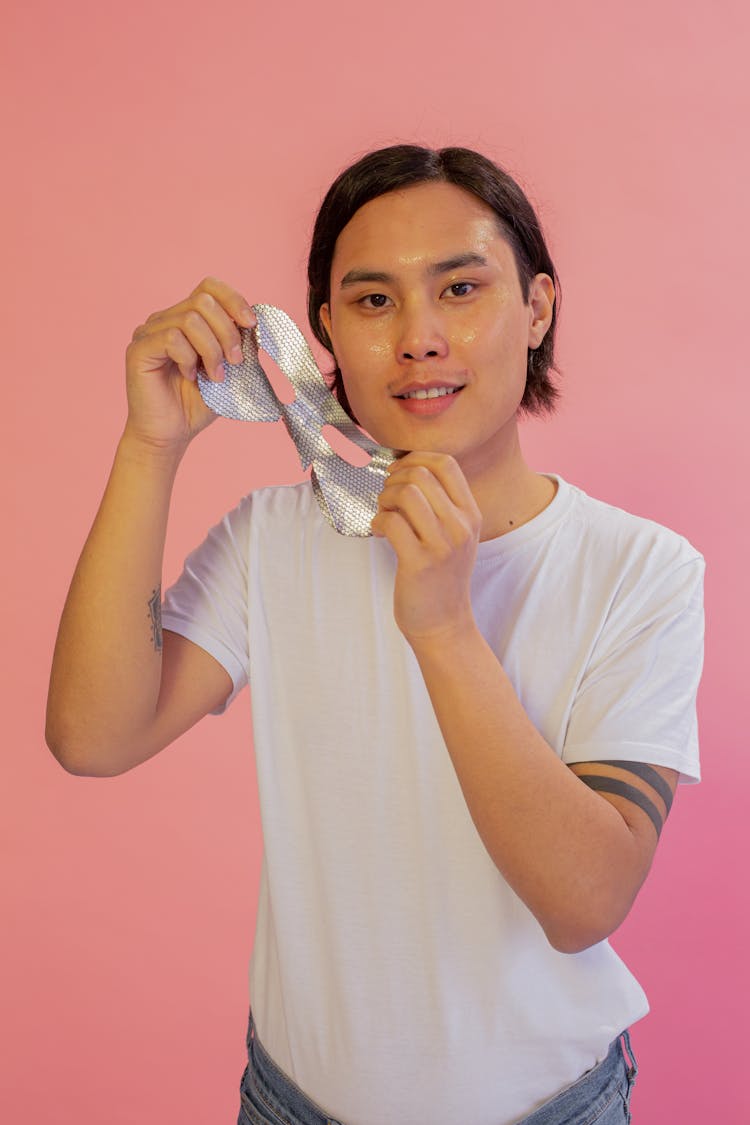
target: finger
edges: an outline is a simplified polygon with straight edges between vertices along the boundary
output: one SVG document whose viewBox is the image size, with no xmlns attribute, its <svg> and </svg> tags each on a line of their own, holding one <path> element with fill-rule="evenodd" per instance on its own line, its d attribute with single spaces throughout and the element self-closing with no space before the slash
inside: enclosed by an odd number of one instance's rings
<svg viewBox="0 0 750 1125">
<path fill-rule="evenodd" d="M 206 289 L 198 288 L 185 303 L 190 310 L 199 313 L 210 327 L 220 345 L 223 355 L 227 362 L 235 364 L 242 362 L 242 353 L 240 327 L 254 326 L 258 320 L 241 297 L 233 290 L 229 290 L 230 296 L 217 296 Z M 250 324 L 244 323 L 250 319 Z"/>
<path fill-rule="evenodd" d="M 427 451 L 415 451 L 389 465 L 389 475 L 396 479 L 410 476 L 418 468 L 428 471 L 439 484 L 452 503 L 457 507 L 472 509 L 475 502 L 467 481 L 457 462 L 449 455 Z"/>
<path fill-rule="evenodd" d="M 195 382 L 198 359 L 198 354 L 182 331 L 176 327 L 169 327 L 161 332 L 152 334 L 132 343 L 128 349 L 128 359 L 137 358 L 141 371 L 164 369 L 165 360 L 170 360 L 185 378 Z M 131 355 L 138 352 L 136 356 Z"/>
<path fill-rule="evenodd" d="M 224 364 L 225 358 L 225 349 L 213 328 L 203 314 L 195 309 L 189 309 L 183 313 L 177 326 L 191 344 L 198 356 L 200 362 L 199 371 L 213 381 L 223 381 L 225 376 Z M 236 359 L 230 358 L 229 362 L 240 362 Z"/>
<path fill-rule="evenodd" d="M 410 526 L 418 540 L 425 545 L 433 544 L 450 538 L 448 525 L 454 516 L 455 510 L 448 497 L 428 470 L 419 467 L 414 471 L 420 474 L 419 479 L 387 482 L 379 496 L 379 510 L 383 512 L 398 512 Z"/>
<path fill-rule="evenodd" d="M 401 512 L 393 510 L 378 511 L 372 521 L 371 528 L 373 535 L 387 539 L 393 548 L 399 559 L 403 559 L 419 544 L 413 529 L 408 521 Z"/>
<path fill-rule="evenodd" d="M 404 468 L 397 474 L 390 474 L 383 489 L 385 493 L 388 488 L 399 489 L 409 485 L 416 487 L 426 496 L 435 514 L 440 521 L 449 520 L 461 511 L 460 507 L 454 503 L 440 479 L 426 466 L 422 464 L 412 463 Z"/>
<path fill-rule="evenodd" d="M 178 340 L 180 334 L 191 344 L 197 357 L 192 374 L 194 379 L 199 365 L 207 377 L 213 381 L 224 381 L 224 360 L 238 364 L 242 359 L 239 330 L 208 294 L 202 297 L 188 299 L 197 301 L 202 307 L 196 308 L 186 301 L 145 324 L 146 331 L 137 337 L 148 345 L 158 348 L 163 340 Z"/>
<path fill-rule="evenodd" d="M 421 466 L 428 470 L 438 481 L 451 501 L 455 506 L 474 513 L 476 509 L 476 503 L 465 476 L 455 459 L 449 455 L 430 451 L 414 451 L 395 461 L 389 467 L 389 475 L 396 478 L 417 466 Z"/>
<path fill-rule="evenodd" d="M 152 313 L 144 324 L 135 330 L 133 340 L 171 326 L 183 327 L 189 315 L 189 326 L 195 327 L 194 313 L 198 313 L 210 328 L 217 341 L 222 358 L 231 364 L 242 362 L 242 354 L 240 328 L 254 328 L 257 323 L 257 317 L 244 297 L 231 287 L 215 278 L 206 278 L 192 292 L 188 298 L 166 309 Z M 206 372 L 213 373 L 221 360 L 217 360 L 212 346 L 211 362 Z"/>
<path fill-rule="evenodd" d="M 237 324 L 247 328 L 254 328 L 257 323 L 257 318 L 250 305 L 240 293 L 226 283 L 214 277 L 206 277 L 192 293 L 196 294 L 205 292 L 214 298 L 232 320 Z"/>
</svg>

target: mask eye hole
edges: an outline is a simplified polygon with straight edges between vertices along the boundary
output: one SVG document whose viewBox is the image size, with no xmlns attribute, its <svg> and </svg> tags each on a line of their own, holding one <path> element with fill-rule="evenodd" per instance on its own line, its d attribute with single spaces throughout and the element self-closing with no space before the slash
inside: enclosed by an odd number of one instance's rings
<svg viewBox="0 0 750 1125">
<path fill-rule="evenodd" d="M 279 402 L 285 405 L 289 405 L 295 401 L 296 395 L 294 387 L 289 379 L 281 370 L 273 358 L 264 350 L 259 350 L 258 359 Z"/>
<path fill-rule="evenodd" d="M 322 427 L 321 433 L 324 439 L 334 451 L 346 462 L 356 467 L 363 467 L 369 464 L 372 458 L 370 454 L 364 449 L 352 442 L 334 426 L 327 424 Z"/>
</svg>

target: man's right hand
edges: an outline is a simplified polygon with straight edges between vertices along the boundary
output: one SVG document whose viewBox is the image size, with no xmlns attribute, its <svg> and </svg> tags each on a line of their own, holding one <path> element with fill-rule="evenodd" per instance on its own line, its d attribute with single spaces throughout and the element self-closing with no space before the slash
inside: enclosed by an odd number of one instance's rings
<svg viewBox="0 0 750 1125">
<path fill-rule="evenodd" d="M 257 320 L 247 301 L 236 291 L 218 279 L 208 277 L 197 286 L 186 300 L 150 316 L 134 333 L 126 354 L 128 413 L 126 432 L 131 438 L 161 448 L 183 450 L 194 436 L 218 417 L 204 404 L 197 387 L 197 368 L 201 363 L 208 377 L 216 382 L 223 379 L 222 362 L 239 363 L 242 358 L 239 327 L 253 328 Z"/>
</svg>

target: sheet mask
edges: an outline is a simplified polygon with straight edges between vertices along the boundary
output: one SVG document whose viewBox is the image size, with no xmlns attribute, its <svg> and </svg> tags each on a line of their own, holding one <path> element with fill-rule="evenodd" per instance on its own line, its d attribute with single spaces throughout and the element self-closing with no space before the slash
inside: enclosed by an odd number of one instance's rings
<svg viewBox="0 0 750 1125">
<path fill-rule="evenodd" d="M 248 421 L 271 422 L 282 420 L 295 444 L 304 470 L 312 464 L 311 481 L 316 499 L 327 520 L 341 535 L 368 536 L 388 466 L 396 457 L 395 451 L 379 445 L 361 431 L 343 409 L 327 385 L 301 331 L 286 313 L 272 305 L 256 304 L 251 307 L 257 318 L 255 329 L 240 328 L 243 361 L 235 365 L 224 361 L 225 381 L 220 383 L 209 380 L 201 367 L 198 372 L 198 388 L 205 403 L 216 413 L 225 417 Z M 325 425 L 333 426 L 350 441 L 367 452 L 372 459 L 364 466 L 355 466 L 345 460 L 329 444 L 321 431 Z M 288 405 L 279 400 L 259 360 L 259 347 L 271 357 L 295 389 L 295 400 Z"/>
</svg>

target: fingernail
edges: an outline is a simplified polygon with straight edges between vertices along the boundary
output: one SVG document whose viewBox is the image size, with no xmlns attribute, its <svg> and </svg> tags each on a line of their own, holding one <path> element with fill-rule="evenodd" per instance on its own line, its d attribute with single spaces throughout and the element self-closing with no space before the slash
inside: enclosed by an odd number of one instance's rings
<svg viewBox="0 0 750 1125">
<path fill-rule="evenodd" d="M 236 345 L 231 348 L 230 354 L 232 362 L 236 364 L 242 362 L 243 356 L 242 348 L 238 345 Z"/>
<path fill-rule="evenodd" d="M 224 381 L 225 375 L 225 371 L 223 363 L 217 366 L 214 372 L 214 379 L 219 382 Z"/>
<path fill-rule="evenodd" d="M 256 317 L 252 310 L 249 306 L 245 306 L 241 311 L 240 316 L 242 323 L 248 327 L 254 327 L 257 322 Z"/>
</svg>

